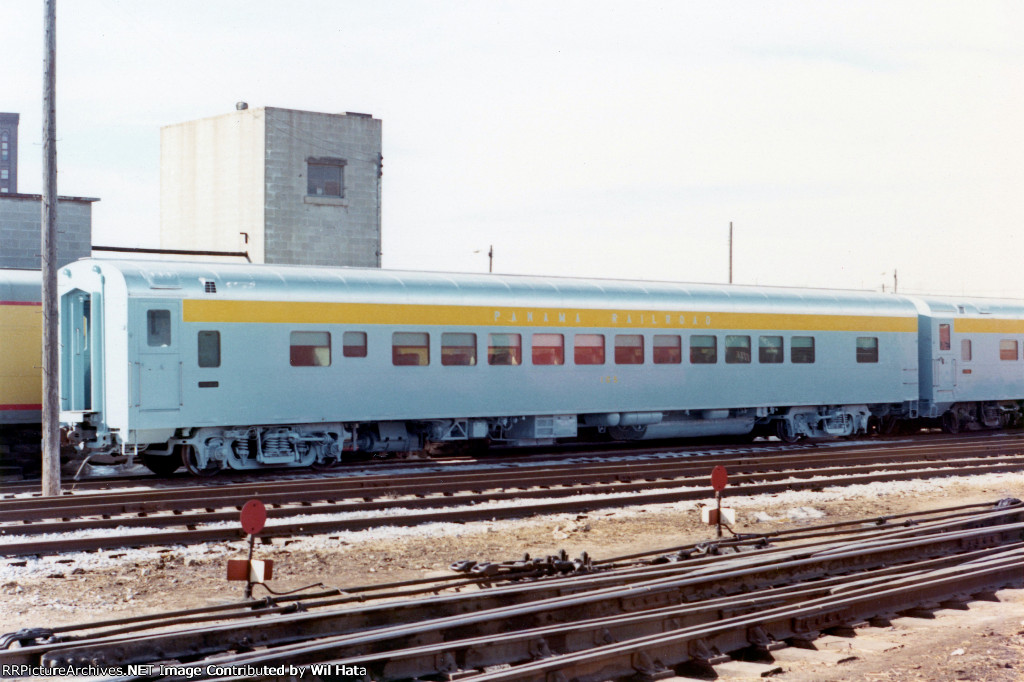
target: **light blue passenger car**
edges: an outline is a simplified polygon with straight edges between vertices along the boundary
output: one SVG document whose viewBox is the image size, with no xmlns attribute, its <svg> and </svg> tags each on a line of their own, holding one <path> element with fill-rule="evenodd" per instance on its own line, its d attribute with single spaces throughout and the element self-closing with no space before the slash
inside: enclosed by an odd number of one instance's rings
<svg viewBox="0 0 1024 682">
<path fill-rule="evenodd" d="M 959 399 L 919 387 L 919 367 L 930 382 L 935 362 L 919 348 L 918 334 L 941 309 L 940 303 L 866 292 L 278 266 L 84 260 L 62 268 L 59 277 L 62 323 L 62 420 L 82 451 L 140 457 L 155 472 L 173 471 L 183 460 L 191 470 L 310 465 L 340 459 L 344 451 L 415 451 L 430 443 L 480 441 L 531 444 L 603 433 L 615 439 L 765 433 L 783 438 L 864 433 L 873 425 L 917 418 L 922 398 L 937 418 Z"/>
<path fill-rule="evenodd" d="M 924 297 L 915 300 L 920 313 L 919 350 L 921 396 L 919 409 L 921 417 L 938 419 L 946 432 L 955 433 L 965 428 L 993 428 L 1006 426 L 1017 421 L 1020 415 L 1020 402 L 1024 395 L 1024 303 L 1015 301 L 962 298 L 943 298 Z"/>
</svg>

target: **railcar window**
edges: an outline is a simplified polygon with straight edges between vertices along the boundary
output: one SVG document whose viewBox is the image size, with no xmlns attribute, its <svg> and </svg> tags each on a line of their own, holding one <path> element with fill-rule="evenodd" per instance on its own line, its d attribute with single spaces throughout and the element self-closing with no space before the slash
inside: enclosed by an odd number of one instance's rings
<svg viewBox="0 0 1024 682">
<path fill-rule="evenodd" d="M 522 364 L 522 342 L 520 334 L 488 334 L 488 365 L 500 365 L 513 366 Z"/>
<path fill-rule="evenodd" d="M 322 367 L 331 366 L 330 332 L 290 332 L 290 366 L 311 366 Z"/>
<path fill-rule="evenodd" d="M 725 361 L 729 364 L 745 364 L 751 362 L 751 341 L 749 336 L 741 335 L 727 335 L 725 338 Z"/>
<path fill-rule="evenodd" d="M 564 336 L 560 334 L 537 333 L 532 336 L 532 363 L 535 365 L 564 365 Z"/>
<path fill-rule="evenodd" d="M 367 357 L 367 336 L 365 332 L 351 331 L 343 333 L 343 357 L 363 358 Z"/>
<path fill-rule="evenodd" d="M 653 340 L 653 362 L 656 364 L 681 364 L 681 337 L 678 335 L 654 335 Z"/>
<path fill-rule="evenodd" d="M 604 335 L 598 334 L 577 334 L 574 338 L 574 363 L 578 365 L 597 365 L 605 363 Z"/>
<path fill-rule="evenodd" d="M 644 360 L 644 340 L 642 335 L 638 334 L 628 334 L 626 335 L 615 335 L 614 341 L 615 345 L 615 364 L 643 364 Z"/>
<path fill-rule="evenodd" d="M 766 364 L 776 364 L 783 363 L 784 353 L 783 336 L 759 336 L 759 362 Z"/>
<path fill-rule="evenodd" d="M 1018 341 L 1011 339 L 1002 339 L 1000 342 L 1000 359 L 1005 360 L 1014 361 L 1018 359 Z"/>
<path fill-rule="evenodd" d="M 441 361 L 443 366 L 472 366 L 477 364 L 476 333 L 443 333 L 441 340 Z"/>
<path fill-rule="evenodd" d="M 690 337 L 690 362 L 693 364 L 715 364 L 717 361 L 717 337 L 708 335 L 695 335 Z"/>
<path fill-rule="evenodd" d="M 970 339 L 962 339 L 961 344 L 961 352 L 963 361 L 972 361 L 972 343 Z"/>
<path fill-rule="evenodd" d="M 815 362 L 815 341 L 814 337 L 806 336 L 793 336 L 791 339 L 791 362 L 797 364 L 810 364 Z"/>
<path fill-rule="evenodd" d="M 220 332 L 216 331 L 200 331 L 198 334 L 198 366 L 206 368 L 211 367 L 219 367 L 221 363 Z"/>
<path fill-rule="evenodd" d="M 951 350 L 950 324 L 939 324 L 939 350 Z"/>
<path fill-rule="evenodd" d="M 878 363 L 878 337 L 858 337 L 856 341 L 856 359 L 857 363 Z"/>
<path fill-rule="evenodd" d="M 393 332 L 392 360 L 395 366 L 425 366 L 429 364 L 429 334 L 416 332 Z"/>
<path fill-rule="evenodd" d="M 171 322 L 169 310 L 147 310 L 147 342 L 149 347 L 166 347 L 171 345 Z"/>
</svg>

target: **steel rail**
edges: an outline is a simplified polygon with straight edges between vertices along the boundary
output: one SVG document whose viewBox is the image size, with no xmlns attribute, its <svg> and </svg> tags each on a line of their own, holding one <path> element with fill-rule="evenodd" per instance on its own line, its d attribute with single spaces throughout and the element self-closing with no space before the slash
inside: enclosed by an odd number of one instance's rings
<svg viewBox="0 0 1024 682">
<path fill-rule="evenodd" d="M 432 494 L 444 494 L 443 498 L 415 494 L 418 485 L 397 486 L 389 491 L 385 501 L 364 497 L 362 501 L 314 504 L 308 500 L 310 493 L 276 492 L 260 495 L 261 501 L 273 507 L 268 510 L 268 518 L 277 519 L 298 516 L 384 510 L 397 506 L 407 509 L 437 509 L 462 504 L 471 505 L 494 501 L 562 497 L 583 494 L 615 494 L 680 487 L 704 488 L 706 476 L 651 480 L 648 474 L 638 474 L 633 482 L 566 483 L 565 477 L 559 477 L 560 485 L 554 489 L 544 476 L 535 481 L 535 489 L 501 490 L 465 495 L 463 486 L 456 483 Z M 12 524 L 9 518 L 17 512 L 0 513 L 0 535 L 34 535 L 104 528 L 194 526 L 201 524 L 236 520 L 242 500 L 235 498 L 191 498 L 176 501 L 173 515 L 160 514 L 168 510 L 125 511 L 125 504 L 109 504 L 87 505 L 77 511 L 80 517 L 102 517 L 67 520 L 67 508 L 27 510 L 18 524 Z M 1013 457 L 991 457 L 945 461 L 941 470 L 933 462 L 901 464 L 900 472 L 957 470 L 961 473 L 976 471 L 990 472 L 1024 468 L 1024 455 Z M 809 470 L 735 474 L 729 478 L 733 488 L 744 490 L 753 483 L 804 477 L 852 476 L 867 469 L 878 473 L 877 465 L 845 466 Z M 231 507 L 233 511 L 189 513 L 183 510 L 198 504 L 205 509 Z M 31 520 L 63 518 L 61 522 L 27 523 Z"/>
<path fill-rule="evenodd" d="M 478 577 L 467 577 L 465 573 L 415 579 L 381 584 L 329 589 L 321 592 L 279 596 L 268 596 L 263 599 L 87 623 L 31 629 L 27 632 L 8 634 L 9 641 L 20 641 L 24 647 L 44 637 L 51 642 L 76 641 L 169 626 L 250 617 L 257 608 L 261 617 L 271 613 L 284 613 L 298 604 L 304 610 L 379 599 L 392 599 L 427 594 L 472 585 L 490 586 L 511 580 L 518 581 L 536 578 L 552 579 L 549 574 L 525 571 L 509 574 L 488 574 Z M 1017 505 L 1004 505 L 1002 500 L 994 506 L 990 503 L 979 503 L 864 520 L 817 525 L 809 528 L 774 531 L 770 534 L 773 539 L 791 543 L 804 540 L 820 541 L 833 540 L 835 535 L 843 535 L 846 543 L 863 536 L 878 537 L 883 530 L 912 526 L 923 532 L 938 521 L 948 525 L 955 520 L 976 524 L 1004 518 L 1003 514 L 979 516 L 978 509 L 1004 510 Z M 677 561 L 685 559 L 687 566 L 696 566 L 703 562 L 691 556 L 705 543 L 699 543 L 592 561 L 592 565 L 611 571 L 624 583 L 654 564 L 639 562 L 635 559 L 658 555 L 665 557 L 672 554 Z M 757 542 L 751 536 L 719 540 L 715 545 L 725 550 Z M 762 559 L 770 550 L 758 545 Z M 74 632 L 88 632 L 88 635 L 69 635 Z M 896 526 L 883 526 L 894 521 Z M 715 558 L 710 554 L 703 561 Z"/>
<path fill-rule="evenodd" d="M 721 594 L 817 578 L 837 570 L 845 570 L 852 559 L 863 568 L 882 567 L 916 558 L 961 552 L 965 549 L 1020 542 L 1024 528 L 1024 521 L 995 527 L 935 533 L 933 537 L 894 540 L 888 545 L 820 557 L 805 549 L 793 551 L 790 556 L 761 564 L 755 556 L 753 565 L 737 564 L 736 559 L 723 560 L 722 565 L 672 576 L 653 577 L 623 586 L 599 587 L 580 594 L 585 585 L 563 581 L 493 589 L 473 598 L 474 610 L 467 613 L 464 597 L 446 595 L 408 603 L 386 604 L 314 614 L 298 614 L 250 624 L 240 631 L 236 625 L 207 627 L 186 633 L 160 634 L 51 651 L 41 655 L 44 666 L 97 660 L 111 665 L 205 655 L 231 649 L 281 645 L 309 638 L 373 627 L 385 623 L 404 623 L 374 630 L 374 637 L 441 636 L 446 627 L 454 632 L 472 623 L 521 621 L 541 618 L 545 624 L 607 612 L 608 608 L 632 610 L 657 607 Z M 32 656 L 32 647 L 21 650 L 23 656 Z M 600 580 L 590 580 L 591 586 L 600 585 Z"/>
<path fill-rule="evenodd" d="M 455 483 L 455 489 L 470 489 L 477 485 L 495 485 L 495 477 L 507 479 L 507 486 L 545 479 L 557 484 L 567 474 L 612 482 L 627 479 L 676 475 L 680 472 L 690 472 L 694 475 L 707 475 L 715 465 L 726 466 L 739 474 L 776 470 L 783 467 L 795 469 L 820 467 L 823 461 L 834 459 L 835 449 L 826 451 L 805 449 L 797 452 L 786 451 L 759 457 L 715 456 L 642 459 L 614 462 L 587 463 L 584 469 L 578 463 L 560 464 L 544 463 L 522 467 L 498 469 L 489 468 L 466 471 L 434 471 L 411 475 L 380 474 L 363 476 L 327 475 L 312 479 L 215 484 L 204 484 L 208 479 L 187 479 L 192 485 L 181 488 L 164 488 L 76 495 L 68 494 L 55 498 L 36 497 L 0 500 L 0 520 L 22 520 L 18 515 L 32 510 L 53 509 L 54 516 L 61 507 L 78 508 L 84 501 L 99 496 L 108 504 L 122 503 L 126 506 L 118 513 L 169 510 L 175 506 L 142 506 L 146 501 L 163 502 L 172 496 L 195 500 L 210 499 L 212 503 L 232 504 L 236 499 L 287 491 L 310 495 L 309 499 L 317 499 L 315 492 L 333 495 L 349 494 L 359 496 L 375 489 L 389 491 L 402 486 L 419 486 L 418 493 L 433 486 Z M 843 449 L 843 461 L 852 465 L 905 460 L 918 455 L 924 461 L 950 459 L 965 456 L 1012 456 L 1019 453 L 1019 448 L 1009 448 L 1003 440 L 987 439 L 977 444 L 957 443 L 953 445 L 917 446 L 887 449 L 880 447 Z M 450 486 L 436 489 L 440 491 L 451 490 Z"/>
<path fill-rule="evenodd" d="M 809 629 L 866 619 L 926 602 L 951 590 L 973 592 L 990 589 L 997 585 L 1016 584 L 1020 581 L 1019 564 L 1024 552 L 1017 551 L 997 563 L 964 572 L 940 571 L 924 578 L 917 576 L 905 581 L 897 581 L 888 589 L 868 588 L 857 593 L 850 592 L 838 599 L 832 597 L 723 620 L 713 625 L 689 628 L 670 633 L 632 639 L 622 643 L 610 644 L 581 653 L 552 657 L 504 670 L 467 676 L 461 679 L 477 682 L 544 682 L 552 674 L 579 682 L 620 679 L 642 673 L 668 672 L 670 668 L 695 660 L 707 662 L 707 655 L 700 652 L 732 651 L 754 644 L 751 631 L 755 629 L 761 633 L 773 633 L 776 641 L 807 633 Z M 356 663 L 359 657 L 341 662 Z"/>
<path fill-rule="evenodd" d="M 261 538 L 292 537 L 297 535 L 362 530 L 383 526 L 408 526 L 434 522 L 460 523 L 525 517 L 530 515 L 560 513 L 580 513 L 608 507 L 657 504 L 707 498 L 708 492 L 703 488 L 685 488 L 661 492 L 645 492 L 649 485 L 631 485 L 632 492 L 606 495 L 585 500 L 573 499 L 494 507 L 469 506 L 451 509 L 455 501 L 472 505 L 475 498 L 468 496 L 384 502 L 369 510 L 374 511 L 396 508 L 443 507 L 441 511 L 387 515 L 373 514 L 367 517 L 320 520 L 300 520 L 268 525 L 261 533 Z M 128 535 L 33 540 L 0 543 L 0 553 L 9 557 L 80 551 L 94 551 L 146 546 L 229 541 L 244 538 L 241 528 L 222 527 L 177 531 L 152 531 L 147 533 Z M 778 483 L 742 485 L 742 493 L 747 495 L 822 488 L 829 485 L 850 485 L 882 481 L 905 480 L 964 475 L 962 467 L 919 471 L 891 471 L 845 476 L 841 479 L 813 479 L 789 480 Z M 1010 463 L 976 467 L 974 473 L 1018 471 L 1020 466 Z M 519 492 L 511 495 L 512 499 L 560 497 L 553 490 Z M 8 527 L 2 530 L 10 536 L 16 527 L 19 536 L 32 526 Z M 579 497 L 581 493 L 577 488 L 560 491 L 567 497 Z M 339 507 L 332 507 L 329 513 L 339 513 Z"/>
<path fill-rule="evenodd" d="M 602 645 L 663 637 L 668 633 L 700 632 L 707 637 L 707 627 L 729 622 L 731 635 L 739 623 L 747 645 L 752 644 L 748 633 L 754 626 L 762 629 L 765 645 L 773 632 L 764 632 L 766 618 L 804 618 L 803 624 L 813 624 L 807 617 L 808 611 L 835 603 L 838 598 L 875 598 L 880 590 L 935 580 L 937 576 L 948 577 L 950 571 L 963 571 L 966 563 L 986 559 L 985 572 L 1000 574 L 993 586 L 1005 582 L 1007 568 L 1024 556 L 1024 546 L 1019 546 L 996 553 L 977 553 L 955 566 L 935 566 L 933 561 L 919 562 L 885 574 L 858 574 L 747 594 L 611 616 L 474 637 L 423 644 L 371 653 L 360 653 L 358 642 L 320 641 L 216 659 L 218 665 L 263 667 L 284 663 L 307 666 L 316 663 L 365 667 L 373 680 L 415 679 L 449 674 L 476 680 L 469 670 L 501 665 L 527 664 L 539 658 L 548 659 L 577 654 L 585 656 Z M 922 605 L 917 594 L 912 600 L 888 605 L 900 610 Z M 151 679 L 184 680 L 171 666 L 166 674 Z M 193 673 L 191 679 L 214 679 L 216 675 Z M 802 629 L 791 634 L 807 637 L 818 632 Z M 588 658 L 602 658 L 607 653 L 598 650 Z"/>
</svg>

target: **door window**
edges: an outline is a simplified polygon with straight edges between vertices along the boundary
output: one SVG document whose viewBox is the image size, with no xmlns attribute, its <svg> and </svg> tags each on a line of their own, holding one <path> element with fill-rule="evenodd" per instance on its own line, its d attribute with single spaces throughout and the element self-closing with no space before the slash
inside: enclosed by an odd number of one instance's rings
<svg viewBox="0 0 1024 682">
<path fill-rule="evenodd" d="M 147 310 L 147 344 L 151 347 L 167 347 L 171 345 L 171 319 L 169 310 Z"/>
</svg>

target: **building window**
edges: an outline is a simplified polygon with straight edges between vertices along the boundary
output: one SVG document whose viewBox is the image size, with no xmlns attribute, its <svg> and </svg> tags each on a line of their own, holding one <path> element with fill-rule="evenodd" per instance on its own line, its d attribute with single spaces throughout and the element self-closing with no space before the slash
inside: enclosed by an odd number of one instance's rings
<svg viewBox="0 0 1024 682">
<path fill-rule="evenodd" d="M 5 180 L 9 179 L 9 170 L 5 168 L 6 169 L 0 169 L 0 179 Z"/>
<path fill-rule="evenodd" d="M 751 344 L 749 336 L 742 335 L 727 335 L 725 339 L 725 360 L 727 364 L 746 364 L 751 362 Z"/>
<path fill-rule="evenodd" d="M 220 333 L 217 331 L 200 331 L 198 334 L 198 366 L 204 368 L 219 367 L 221 363 L 220 348 Z"/>
<path fill-rule="evenodd" d="M 443 333 L 441 339 L 441 365 L 446 366 L 472 366 L 477 364 L 476 334 L 472 333 Z"/>
<path fill-rule="evenodd" d="M 966 362 L 972 360 L 972 343 L 970 339 L 962 339 L 961 344 L 962 360 Z"/>
<path fill-rule="evenodd" d="M 1016 340 L 1012 339 L 1002 339 L 1000 342 L 1000 359 L 1003 360 L 1016 361 L 1018 358 L 1018 344 Z"/>
<path fill-rule="evenodd" d="M 628 334 L 626 335 L 615 335 L 614 341 L 615 345 L 615 364 L 643 364 L 644 358 L 644 349 L 643 336 L 638 334 Z"/>
<path fill-rule="evenodd" d="M 715 364 L 717 361 L 717 340 L 715 336 L 699 335 L 690 336 L 690 360 L 691 364 Z"/>
<path fill-rule="evenodd" d="M 488 365 L 520 365 L 522 360 L 521 334 L 507 334 L 497 333 L 488 335 Z"/>
<path fill-rule="evenodd" d="M 856 344 L 856 359 L 857 363 L 878 363 L 878 337 L 857 337 Z"/>
<path fill-rule="evenodd" d="M 574 340 L 574 363 L 577 365 L 601 365 L 605 363 L 604 335 L 598 334 L 576 334 Z"/>
<path fill-rule="evenodd" d="M 538 333 L 533 335 L 532 340 L 532 363 L 535 365 L 564 365 L 564 339 L 563 334 Z"/>
<path fill-rule="evenodd" d="M 394 332 L 393 337 L 393 364 L 397 366 L 427 366 L 429 362 L 429 334 L 416 332 Z"/>
<path fill-rule="evenodd" d="M 365 332 L 353 331 L 343 333 L 343 357 L 363 358 L 367 357 L 367 336 Z"/>
<path fill-rule="evenodd" d="M 290 333 L 290 366 L 308 366 L 325 367 L 331 365 L 330 332 L 312 332 L 296 331 Z"/>
<path fill-rule="evenodd" d="M 814 337 L 806 336 L 794 336 L 791 340 L 791 362 L 795 364 L 811 364 L 815 362 L 815 342 Z"/>
<path fill-rule="evenodd" d="M 311 196 L 344 197 L 344 168 L 347 162 L 343 159 L 321 158 L 309 158 L 307 162 L 307 194 Z"/>
<path fill-rule="evenodd" d="M 171 345 L 171 322 L 169 310 L 147 310 L 147 344 L 151 347 L 166 347 Z"/>
<path fill-rule="evenodd" d="M 783 336 L 759 336 L 759 362 L 766 364 L 776 364 L 783 363 L 784 355 Z"/>
<path fill-rule="evenodd" d="M 681 337 L 678 335 L 654 335 L 653 340 L 653 362 L 656 364 L 681 364 Z"/>
</svg>

